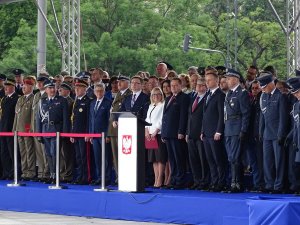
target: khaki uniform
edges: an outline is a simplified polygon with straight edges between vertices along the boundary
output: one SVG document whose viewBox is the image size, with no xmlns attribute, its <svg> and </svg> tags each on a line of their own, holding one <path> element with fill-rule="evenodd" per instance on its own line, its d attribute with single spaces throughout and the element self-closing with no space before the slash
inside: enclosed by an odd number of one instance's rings
<svg viewBox="0 0 300 225">
<path fill-rule="evenodd" d="M 48 162 L 47 162 L 44 148 L 44 144 L 41 144 L 35 136 L 34 141 L 34 145 L 36 156 L 36 163 L 38 167 L 38 175 L 37 173 L 38 178 L 49 178 L 49 169 Z M 45 97 L 46 99 L 47 95 L 44 91 L 42 97 L 40 92 L 37 92 L 34 96 L 32 106 L 31 122 L 31 126 L 30 131 L 33 132 L 37 132 L 36 121 L 37 116 L 40 110 L 40 104 L 41 106 L 40 99 Z"/>
<path fill-rule="evenodd" d="M 20 151 L 22 176 L 20 177 L 27 178 L 34 178 L 36 175 L 36 169 L 35 171 L 36 163 L 36 157 L 34 148 L 34 144 L 33 137 L 18 137 L 18 142 Z M 15 110 L 15 115 L 13 127 L 13 131 L 22 132 L 30 132 L 31 122 L 32 106 L 34 95 L 30 94 L 28 97 L 22 96 L 18 99 Z"/>
<path fill-rule="evenodd" d="M 112 114 L 111 114 L 109 122 L 108 135 L 109 138 L 110 136 L 111 142 L 112 151 L 113 157 L 113 163 L 116 174 L 117 176 L 118 172 L 118 145 L 117 141 L 118 137 L 118 128 L 114 128 L 112 124 L 114 120 L 115 116 Z M 132 91 L 129 89 L 127 89 L 122 96 L 120 90 L 117 94 L 112 104 L 111 108 L 111 112 L 118 112 L 124 99 L 131 94 L 132 94 Z"/>
</svg>

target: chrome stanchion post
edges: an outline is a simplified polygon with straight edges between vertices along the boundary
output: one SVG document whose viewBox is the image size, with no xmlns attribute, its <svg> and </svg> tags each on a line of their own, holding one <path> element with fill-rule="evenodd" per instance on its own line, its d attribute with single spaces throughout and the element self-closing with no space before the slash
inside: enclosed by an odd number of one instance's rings
<svg viewBox="0 0 300 225">
<path fill-rule="evenodd" d="M 59 180 L 60 176 L 60 166 L 59 162 L 60 158 L 59 155 L 60 157 L 60 133 L 58 132 L 56 132 L 56 185 L 54 186 L 50 186 L 47 188 L 52 189 L 65 189 L 68 187 L 64 186 L 60 186 Z"/>
<path fill-rule="evenodd" d="M 25 186 L 25 184 L 22 184 L 18 182 L 18 162 L 17 158 L 18 160 L 17 144 L 17 131 L 14 131 L 14 183 L 8 184 L 7 185 L 8 187 L 12 187 Z"/>
<path fill-rule="evenodd" d="M 106 150 L 105 145 L 106 145 L 105 134 L 103 131 L 101 136 L 102 138 L 102 152 L 101 156 L 102 154 L 101 167 L 101 188 L 99 189 L 94 189 L 94 191 L 107 191 L 107 189 L 105 189 L 105 148 Z"/>
</svg>

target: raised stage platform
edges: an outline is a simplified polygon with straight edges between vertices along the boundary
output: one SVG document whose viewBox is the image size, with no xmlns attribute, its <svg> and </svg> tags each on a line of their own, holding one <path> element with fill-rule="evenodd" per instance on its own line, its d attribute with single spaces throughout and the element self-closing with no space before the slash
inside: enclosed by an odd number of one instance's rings
<svg viewBox="0 0 300 225">
<path fill-rule="evenodd" d="M 188 190 L 165 190 L 149 189 L 144 193 L 127 193 L 115 191 L 103 192 L 95 192 L 93 186 L 68 185 L 69 188 L 64 190 L 49 190 L 47 185 L 34 182 L 26 182 L 26 187 L 6 187 L 7 181 L 0 181 L 0 210 L 6 210 L 28 212 L 57 214 L 79 216 L 141 221 L 149 221 L 165 223 L 190 224 L 215 225 L 300 225 L 300 198 L 292 195 L 276 195 L 249 193 L 235 194 L 214 193 Z"/>
</svg>

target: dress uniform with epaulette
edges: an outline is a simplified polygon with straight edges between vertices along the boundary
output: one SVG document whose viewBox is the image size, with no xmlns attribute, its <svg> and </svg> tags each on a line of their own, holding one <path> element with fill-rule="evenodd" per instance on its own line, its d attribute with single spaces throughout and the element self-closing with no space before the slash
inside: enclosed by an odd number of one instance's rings
<svg viewBox="0 0 300 225">
<path fill-rule="evenodd" d="M 15 110 L 15 115 L 13 127 L 13 131 L 22 132 L 30 132 L 31 124 L 32 108 L 33 100 L 34 96 L 32 92 L 35 81 L 32 77 L 24 78 L 23 91 L 24 95 L 19 98 L 16 105 Z M 36 176 L 36 156 L 34 148 L 34 142 L 33 137 L 26 137 L 18 136 L 18 143 L 20 152 L 21 164 L 21 178 L 25 180 L 34 180 Z"/>
<path fill-rule="evenodd" d="M 245 136 L 248 130 L 249 125 L 250 113 L 250 98 L 248 92 L 240 86 L 239 82 L 235 87 L 231 88 L 231 89 L 227 94 L 225 98 L 224 106 L 225 128 L 224 132 L 225 140 L 225 145 L 228 157 L 228 160 L 231 166 L 231 173 L 232 177 L 231 184 L 231 192 L 238 192 L 242 191 L 242 170 L 242 161 L 243 145 L 245 140 Z M 238 72 L 229 68 L 225 77 L 234 77 L 240 79 L 242 75 Z"/>
<path fill-rule="evenodd" d="M 88 133 L 89 129 L 88 130 L 89 118 L 89 111 L 90 103 L 91 99 L 86 95 L 86 89 L 85 94 L 81 96 L 76 96 L 72 109 L 71 124 L 71 133 Z M 75 152 L 75 163 L 76 161 L 75 170 L 76 174 L 75 175 L 75 179 L 74 184 L 85 184 L 88 182 L 87 163 L 87 152 L 86 154 L 87 147 L 84 138 L 75 138 L 74 142 Z M 75 90 L 77 86 L 88 88 L 88 83 L 81 79 L 77 79 L 75 83 Z"/>
<path fill-rule="evenodd" d="M 34 137 L 34 146 L 36 157 L 36 163 L 38 167 L 37 174 L 37 176 L 38 180 L 42 181 L 50 179 L 49 178 L 49 168 L 45 153 L 44 146 L 42 138 L 36 137 Z M 32 106 L 31 123 L 30 132 L 37 132 L 36 115 L 40 113 L 41 105 L 41 99 L 43 99 L 47 97 L 47 95 L 44 89 L 43 85 L 39 90 L 34 96 Z M 37 82 L 41 84 L 40 85 L 45 83 L 48 79 L 49 78 L 43 75 L 41 75 L 37 77 Z"/>
<path fill-rule="evenodd" d="M 47 98 L 41 99 L 41 111 L 39 115 L 38 113 L 37 120 L 37 124 L 38 132 L 47 133 L 51 133 L 62 132 L 64 133 L 69 132 L 69 122 L 68 103 L 66 99 L 61 96 L 57 96 L 55 90 L 55 85 L 54 81 L 50 80 L 45 82 L 44 86 L 46 90 L 47 94 Z M 50 172 L 50 178 L 52 182 L 54 182 L 56 165 L 56 137 L 44 137 L 45 150 Z M 51 89 L 54 89 L 53 93 L 51 93 Z"/>
<path fill-rule="evenodd" d="M 285 139 L 287 135 L 288 115 L 289 114 L 288 110 L 287 99 L 286 95 L 284 95 L 275 87 L 273 75 L 268 72 L 263 72 L 260 77 L 257 78 L 261 86 L 263 92 L 260 101 L 261 113 L 259 132 L 263 140 L 263 148 L 264 168 L 265 188 L 273 193 L 278 193 L 282 192 L 284 185 L 285 163 L 285 153 L 283 150 Z"/>
<path fill-rule="evenodd" d="M 4 84 L 5 88 L 5 97 L 2 98 L 0 106 L 0 132 L 12 132 L 14 119 L 15 115 L 15 107 L 18 100 L 19 96 L 15 91 L 15 83 L 14 79 L 7 78 Z M 14 148 L 13 137 L 1 137 L 1 159 L 3 170 L 2 179 L 12 179 L 14 170 L 13 168 L 14 162 L 13 164 L 14 156 Z"/>
</svg>

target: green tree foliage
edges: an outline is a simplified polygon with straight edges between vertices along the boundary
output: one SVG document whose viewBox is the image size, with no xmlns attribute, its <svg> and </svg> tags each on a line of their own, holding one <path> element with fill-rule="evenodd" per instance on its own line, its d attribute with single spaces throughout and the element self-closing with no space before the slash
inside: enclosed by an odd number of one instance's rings
<svg viewBox="0 0 300 225">
<path fill-rule="evenodd" d="M 202 52 L 191 51 L 184 53 L 181 48 L 184 34 L 189 32 L 193 37 L 192 46 L 196 47 L 216 49 L 226 52 L 227 38 L 229 33 L 231 59 L 234 58 L 234 18 L 227 15 L 226 6 L 227 0 L 153 0 L 149 1 L 125 0 L 81 0 L 82 27 L 81 52 L 82 69 L 93 67 L 100 66 L 111 74 L 123 73 L 128 75 L 132 75 L 141 70 L 155 73 L 155 66 L 158 61 L 164 60 L 172 64 L 178 73 L 185 72 L 188 66 L 195 65 L 199 66 L 216 65 L 223 65 L 224 61 L 221 55 Z M 238 30 L 238 67 L 242 72 L 252 63 L 262 68 L 268 65 L 275 65 L 281 76 L 285 75 L 286 53 L 284 34 L 272 15 L 265 1 L 255 0 L 240 0 L 239 5 Z M 0 21 L 0 71 L 5 71 L 13 67 L 23 67 L 30 73 L 35 72 L 36 62 L 36 19 L 37 9 L 30 3 L 16 3 L 0 7 L 0 12 L 6 16 Z M 47 70 L 52 74 L 59 73 L 61 66 L 61 53 L 55 40 L 48 28 L 47 43 Z M 282 1 L 272 1 L 280 12 L 284 12 Z M 53 15 L 48 6 L 49 20 L 54 24 Z M 29 8 L 30 16 L 19 11 Z M 229 10 L 233 11 L 232 4 Z M 83 61 L 85 53 L 86 62 Z M 13 25 L 10 30 L 9 24 Z"/>
</svg>

